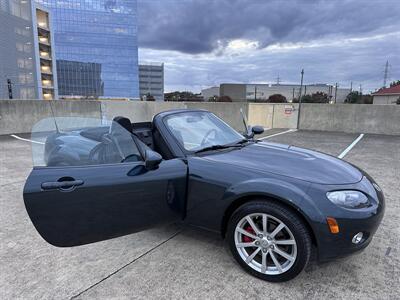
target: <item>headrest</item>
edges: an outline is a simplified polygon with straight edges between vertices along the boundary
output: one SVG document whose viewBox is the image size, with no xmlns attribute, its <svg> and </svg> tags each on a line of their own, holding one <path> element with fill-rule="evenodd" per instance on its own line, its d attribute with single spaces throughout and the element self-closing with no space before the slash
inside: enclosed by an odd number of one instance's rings
<svg viewBox="0 0 400 300">
<path fill-rule="evenodd" d="M 114 117 L 113 122 L 115 122 L 117 123 L 131 133 L 132 133 L 132 126 L 131 122 L 128 118 L 120 116 L 116 116 L 118 117 Z"/>
</svg>

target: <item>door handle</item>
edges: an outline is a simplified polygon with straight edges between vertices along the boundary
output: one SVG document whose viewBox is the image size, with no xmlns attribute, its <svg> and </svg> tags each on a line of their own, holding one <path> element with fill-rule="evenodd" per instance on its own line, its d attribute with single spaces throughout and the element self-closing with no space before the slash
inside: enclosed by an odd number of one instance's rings
<svg viewBox="0 0 400 300">
<path fill-rule="evenodd" d="M 74 180 L 72 181 L 63 181 L 49 182 L 45 182 L 41 184 L 41 188 L 44 190 L 61 189 L 69 189 L 78 186 L 83 185 L 84 181 L 82 180 Z"/>
</svg>

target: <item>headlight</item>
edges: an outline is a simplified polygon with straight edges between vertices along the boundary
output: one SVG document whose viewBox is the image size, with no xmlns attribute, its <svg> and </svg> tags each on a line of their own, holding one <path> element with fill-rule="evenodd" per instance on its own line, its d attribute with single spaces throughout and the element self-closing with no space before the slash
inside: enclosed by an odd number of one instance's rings
<svg viewBox="0 0 400 300">
<path fill-rule="evenodd" d="M 343 191 L 339 191 L 329 192 L 327 193 L 327 197 L 330 201 L 339 206 L 347 208 L 361 208 L 369 206 L 369 201 L 366 195 L 361 192 L 352 190 L 347 190 Z"/>
</svg>

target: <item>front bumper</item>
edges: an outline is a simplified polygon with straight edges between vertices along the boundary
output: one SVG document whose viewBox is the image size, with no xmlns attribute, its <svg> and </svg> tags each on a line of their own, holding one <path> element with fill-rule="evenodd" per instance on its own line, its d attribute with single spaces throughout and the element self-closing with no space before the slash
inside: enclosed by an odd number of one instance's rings
<svg viewBox="0 0 400 300">
<path fill-rule="evenodd" d="M 322 210 L 325 217 L 331 217 L 335 218 L 339 226 L 340 231 L 336 234 L 331 233 L 325 220 L 323 220 L 313 229 L 317 238 L 318 261 L 328 261 L 337 258 L 347 256 L 362 250 L 369 245 L 384 215 L 385 205 L 384 194 L 373 186 L 374 181 L 370 178 L 364 177 L 359 183 L 349 186 L 344 187 L 330 186 L 319 189 L 319 193 L 328 188 L 329 190 L 342 189 L 354 189 L 362 191 L 368 195 L 373 205 L 367 208 L 351 210 L 339 207 L 327 200 Z M 352 242 L 353 237 L 359 232 L 363 232 L 363 239 L 357 244 Z M 323 191 L 324 195 L 327 192 Z"/>
</svg>

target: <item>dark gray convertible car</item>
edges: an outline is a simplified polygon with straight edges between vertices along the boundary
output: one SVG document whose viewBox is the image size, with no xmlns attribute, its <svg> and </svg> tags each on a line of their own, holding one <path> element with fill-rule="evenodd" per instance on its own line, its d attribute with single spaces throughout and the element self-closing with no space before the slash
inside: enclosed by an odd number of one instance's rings
<svg viewBox="0 0 400 300">
<path fill-rule="evenodd" d="M 111 121 L 76 118 L 55 118 L 42 121 L 36 126 L 32 135 L 33 141 L 34 167 L 26 182 L 24 190 L 24 199 L 27 211 L 36 229 L 47 242 L 60 247 L 76 246 L 122 236 L 162 224 L 178 221 L 220 233 L 226 240 L 235 259 L 249 273 L 269 281 L 284 281 L 293 278 L 301 272 L 309 261 L 311 252 L 316 251 L 318 260 L 323 261 L 351 254 L 365 248 L 370 242 L 384 214 L 384 197 L 381 189 L 368 174 L 344 161 L 325 154 L 292 146 L 265 142 L 255 139 L 254 135 L 263 132 L 262 128 L 256 126 L 241 135 L 209 111 L 198 110 L 176 110 L 157 113 L 152 122 L 134 123 L 123 117 L 118 117 Z"/>
</svg>

